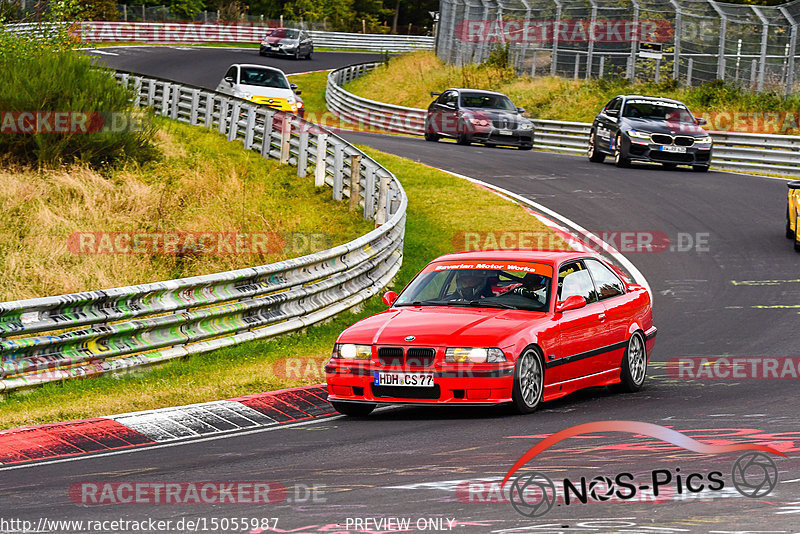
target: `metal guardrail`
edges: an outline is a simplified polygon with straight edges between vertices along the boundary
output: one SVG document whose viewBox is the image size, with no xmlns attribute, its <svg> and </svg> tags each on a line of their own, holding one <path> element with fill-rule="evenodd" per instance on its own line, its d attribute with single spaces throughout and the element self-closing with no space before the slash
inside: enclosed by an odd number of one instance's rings
<svg viewBox="0 0 800 534">
<path fill-rule="evenodd" d="M 332 186 L 334 200 L 350 199 L 350 209 L 361 208 L 366 219 L 374 219 L 378 228 L 355 240 L 318 253 L 263 266 L 135 286 L 0 303 L 0 392 L 66 379 L 88 377 L 119 370 L 140 367 L 233 344 L 297 330 L 326 319 L 371 297 L 390 282 L 401 266 L 407 199 L 401 184 L 388 170 L 336 135 L 302 119 L 204 89 L 118 71 L 118 81 L 135 89 L 135 104 L 178 121 L 214 129 L 266 158 L 297 166 L 298 176 L 313 175 L 316 186 Z"/>
<path fill-rule="evenodd" d="M 227 23 L 181 23 L 117 22 L 97 21 L 70 24 L 70 32 L 86 42 L 136 42 L 160 44 L 165 43 L 260 43 L 269 27 L 265 24 Z M 370 51 L 407 52 L 419 50 L 433 50 L 434 38 L 427 36 L 348 33 L 317 31 L 310 32 L 315 47 L 339 49 L 352 49 Z M 9 24 L 5 28 L 16 33 L 41 32 L 49 26 L 48 24 Z"/>
<path fill-rule="evenodd" d="M 738 172 L 757 172 L 790 176 L 800 176 L 800 136 L 711 131 L 714 142 L 712 168 Z M 347 91 L 341 86 L 375 69 L 380 63 L 372 62 L 352 65 L 333 71 L 328 75 L 326 97 L 327 107 L 341 119 L 349 123 L 373 127 L 410 135 L 423 135 L 426 110 L 393 105 L 363 98 Z M 535 149 L 572 154 L 586 153 L 591 123 L 533 119 L 535 127 L 534 144 Z"/>
</svg>

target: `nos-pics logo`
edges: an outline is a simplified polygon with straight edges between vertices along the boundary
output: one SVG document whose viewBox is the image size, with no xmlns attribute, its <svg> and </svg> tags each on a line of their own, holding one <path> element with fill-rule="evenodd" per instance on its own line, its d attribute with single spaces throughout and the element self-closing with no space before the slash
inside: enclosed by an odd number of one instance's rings
<svg viewBox="0 0 800 534">
<path fill-rule="evenodd" d="M 586 504 L 590 501 L 599 502 L 640 500 L 642 493 L 650 493 L 655 500 L 664 495 L 722 491 L 726 486 L 726 474 L 719 470 L 686 472 L 677 467 L 673 469 L 654 469 L 647 475 L 638 479 L 631 473 L 624 472 L 611 476 L 600 475 L 590 479 L 584 477 L 574 480 L 566 478 L 555 482 L 545 474 L 537 471 L 525 471 L 512 478 L 526 463 L 543 451 L 562 440 L 583 434 L 612 431 L 646 435 L 700 454 L 716 455 L 740 451 L 747 451 L 735 461 L 729 472 L 731 484 L 742 495 L 749 498 L 761 498 L 770 494 L 778 483 L 778 469 L 772 458 L 765 453 L 786 456 L 771 447 L 752 444 L 710 445 L 699 442 L 677 431 L 653 424 L 633 421 L 603 421 L 573 426 L 545 438 L 530 449 L 511 467 L 500 485 L 510 484 L 508 491 L 510 503 L 519 514 L 531 518 L 544 516 L 558 503 L 568 506 L 574 504 Z"/>
</svg>

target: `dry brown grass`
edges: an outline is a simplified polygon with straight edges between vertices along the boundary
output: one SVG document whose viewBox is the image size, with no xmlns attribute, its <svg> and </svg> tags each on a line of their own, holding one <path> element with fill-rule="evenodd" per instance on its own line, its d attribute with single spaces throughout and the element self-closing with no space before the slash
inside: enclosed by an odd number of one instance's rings
<svg viewBox="0 0 800 534">
<path fill-rule="evenodd" d="M 277 166 L 210 131 L 163 121 L 158 137 L 161 159 L 141 167 L 133 165 L 100 173 L 87 167 L 75 166 L 51 170 L 0 166 L 0 211 L 5 219 L 0 235 L 0 301 L 13 300 L 129 285 L 259 265 L 299 255 L 294 251 L 266 254 L 78 254 L 68 247 L 69 236 L 77 232 L 283 232 L 326 232 L 330 245 L 348 241 L 368 231 L 369 225 L 353 213 L 348 213 L 345 204 L 330 201 L 330 190 L 316 190 L 309 178 L 298 179 L 294 168 Z"/>
</svg>

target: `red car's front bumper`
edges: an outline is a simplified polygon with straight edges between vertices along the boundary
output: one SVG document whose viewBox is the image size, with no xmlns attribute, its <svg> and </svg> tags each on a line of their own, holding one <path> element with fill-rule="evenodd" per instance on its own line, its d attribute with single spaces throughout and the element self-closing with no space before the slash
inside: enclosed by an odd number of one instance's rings
<svg viewBox="0 0 800 534">
<path fill-rule="evenodd" d="M 492 404 L 510 402 L 512 397 L 514 362 L 508 362 L 500 364 L 485 364 L 468 367 L 450 364 L 436 365 L 429 368 L 399 368 L 376 365 L 371 362 L 355 363 L 351 361 L 331 360 L 326 367 L 326 372 L 329 400 L 354 401 L 381 403 Z M 382 386 L 376 385 L 376 374 L 380 372 L 419 373 L 434 373 L 434 387 Z"/>
</svg>

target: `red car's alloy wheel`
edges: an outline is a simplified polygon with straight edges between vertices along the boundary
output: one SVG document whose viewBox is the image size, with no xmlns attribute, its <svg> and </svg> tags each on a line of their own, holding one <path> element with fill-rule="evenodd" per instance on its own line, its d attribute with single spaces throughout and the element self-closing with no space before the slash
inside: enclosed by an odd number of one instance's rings
<svg viewBox="0 0 800 534">
<path fill-rule="evenodd" d="M 645 379 L 646 375 L 647 360 L 646 349 L 642 333 L 637 331 L 631 336 L 622 362 L 621 379 L 621 390 L 629 392 L 635 392 L 641 389 Z"/>
<path fill-rule="evenodd" d="M 525 350 L 518 360 L 515 367 L 514 384 L 512 397 L 515 409 L 520 413 L 529 413 L 535 411 L 538 407 L 542 400 L 544 379 L 542 360 L 538 352 L 533 347 Z"/>
</svg>

